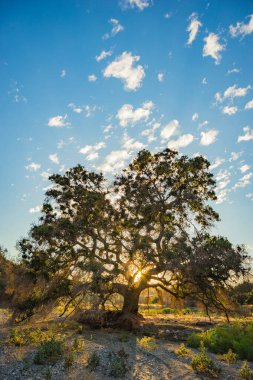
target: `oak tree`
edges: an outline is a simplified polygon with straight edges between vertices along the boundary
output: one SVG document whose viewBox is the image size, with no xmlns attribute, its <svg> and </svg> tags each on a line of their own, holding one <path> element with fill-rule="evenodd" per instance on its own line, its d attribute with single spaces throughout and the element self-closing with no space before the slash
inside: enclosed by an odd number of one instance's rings
<svg viewBox="0 0 253 380">
<path fill-rule="evenodd" d="M 210 227 L 220 218 L 209 203 L 216 200 L 214 179 L 209 170 L 209 162 L 201 156 L 189 158 L 174 151 L 167 149 L 154 155 L 146 150 L 141 151 L 128 167 L 109 185 L 103 175 L 88 171 L 79 165 L 69 170 L 64 174 L 56 174 L 51 176 L 52 187 L 47 191 L 40 221 L 32 227 L 28 237 L 19 241 L 24 263 L 38 276 L 43 276 L 49 280 L 57 278 L 71 298 L 80 297 L 87 291 L 97 296 L 102 304 L 114 294 L 120 294 L 124 300 L 122 314 L 138 314 L 138 303 L 141 292 L 148 288 L 160 288 L 176 297 L 191 296 L 202 301 L 208 310 L 213 307 L 226 312 L 227 308 L 224 298 L 224 292 L 233 281 L 248 273 L 248 257 L 243 246 L 233 246 L 226 238 L 210 235 Z"/>
</svg>

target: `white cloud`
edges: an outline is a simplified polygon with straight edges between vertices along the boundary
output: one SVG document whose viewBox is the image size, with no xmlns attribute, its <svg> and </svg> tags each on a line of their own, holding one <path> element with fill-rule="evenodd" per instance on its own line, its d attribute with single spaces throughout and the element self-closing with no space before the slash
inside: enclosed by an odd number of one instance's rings
<svg viewBox="0 0 253 380">
<path fill-rule="evenodd" d="M 227 188 L 230 182 L 230 178 L 231 174 L 228 170 L 220 170 L 217 175 L 216 177 L 217 185 L 217 199 L 216 203 L 219 204 L 224 202 L 227 198 L 229 191 Z"/>
<path fill-rule="evenodd" d="M 96 75 L 92 74 L 88 76 L 88 81 L 91 82 L 95 82 L 97 79 Z"/>
<path fill-rule="evenodd" d="M 147 137 L 148 142 L 150 143 L 156 140 L 156 137 L 154 135 L 156 129 L 160 128 L 160 123 L 155 122 L 151 127 L 147 129 L 142 131 L 141 134 L 143 136 Z"/>
<path fill-rule="evenodd" d="M 84 110 L 79 106 L 77 106 L 73 103 L 69 103 L 68 106 L 69 107 L 74 111 L 72 112 L 78 113 L 78 114 L 82 112 Z"/>
<path fill-rule="evenodd" d="M 164 73 L 160 72 L 159 72 L 157 76 L 157 78 L 159 82 L 163 82 L 164 78 Z"/>
<path fill-rule="evenodd" d="M 87 145 L 79 150 L 79 153 L 83 154 L 87 157 L 85 158 L 90 161 L 95 159 L 98 158 L 98 151 L 106 147 L 106 144 L 103 142 L 99 142 L 93 145 Z"/>
<path fill-rule="evenodd" d="M 208 83 L 207 79 L 205 76 L 202 81 L 203 86 L 204 85 L 207 85 Z"/>
<path fill-rule="evenodd" d="M 26 170 L 31 171 L 38 171 L 36 170 L 40 169 L 41 165 L 37 163 L 31 162 L 33 163 L 28 164 L 30 165 L 25 166 Z"/>
<path fill-rule="evenodd" d="M 230 116 L 234 114 L 238 111 L 238 108 L 235 106 L 231 107 L 227 106 L 225 106 L 222 111 L 224 115 L 225 114 L 226 114 Z"/>
<path fill-rule="evenodd" d="M 137 108 L 134 110 L 132 105 L 130 104 L 125 104 L 119 109 L 117 113 L 116 118 L 119 119 L 119 122 L 122 127 L 125 127 L 129 125 L 134 125 L 139 122 L 142 121 L 146 121 L 149 117 L 151 114 L 154 107 L 154 103 L 151 101 L 147 101 L 143 103 L 141 107 Z"/>
<path fill-rule="evenodd" d="M 225 159 L 219 157 L 218 156 L 210 166 L 210 170 L 212 170 L 216 168 L 221 165 L 221 164 L 225 162 Z"/>
<path fill-rule="evenodd" d="M 60 76 L 61 78 L 65 78 L 66 74 L 66 70 L 64 69 L 62 70 L 61 71 Z"/>
<path fill-rule="evenodd" d="M 65 116 L 58 115 L 53 117 L 49 119 L 48 124 L 48 126 L 53 127 L 64 127 L 69 125 L 70 124 L 66 121 L 67 117 L 67 113 Z"/>
<path fill-rule="evenodd" d="M 160 135 L 162 140 L 164 141 L 168 140 L 171 136 L 178 132 L 180 125 L 178 120 L 173 120 L 166 125 L 165 125 L 161 131 Z"/>
<path fill-rule="evenodd" d="M 249 130 L 251 129 L 247 126 L 248 127 L 244 127 L 243 130 L 246 133 L 242 136 L 239 136 L 237 141 L 239 142 L 244 141 L 246 141 L 253 140 L 253 130 Z"/>
<path fill-rule="evenodd" d="M 178 150 L 183 147 L 185 147 L 192 143 L 194 139 L 193 135 L 189 134 L 185 134 L 181 136 L 176 140 L 172 140 L 169 142 L 167 147 L 170 149 L 177 150 Z"/>
<path fill-rule="evenodd" d="M 240 171 L 243 173 L 250 169 L 251 166 L 246 164 L 240 167 Z"/>
<path fill-rule="evenodd" d="M 215 142 L 216 140 L 216 138 L 219 132 L 216 130 L 212 129 L 206 132 L 201 132 L 201 137 L 200 144 L 206 146 L 207 146 Z"/>
<path fill-rule="evenodd" d="M 121 2 L 124 8 L 132 8 L 136 7 L 141 11 L 142 11 L 150 5 L 149 0 L 124 0 Z"/>
<path fill-rule="evenodd" d="M 135 151 L 139 151 L 145 148 L 145 145 L 139 141 L 132 139 L 134 138 L 129 137 L 127 133 L 124 133 L 123 139 L 123 143 L 122 145 L 125 150 L 129 152 Z"/>
<path fill-rule="evenodd" d="M 235 161 L 244 153 L 242 152 L 231 152 L 231 155 L 229 159 L 230 163 L 231 161 Z"/>
<path fill-rule="evenodd" d="M 247 16 L 250 18 L 248 23 L 247 24 L 242 22 L 237 22 L 235 26 L 231 25 L 230 24 L 229 30 L 232 37 L 236 37 L 241 36 L 243 37 L 252 33 L 253 33 L 253 15 L 249 15 L 251 16 Z"/>
<path fill-rule="evenodd" d="M 140 56 L 135 56 L 131 53 L 124 51 L 122 55 L 118 57 L 106 67 L 103 73 L 106 78 L 113 77 L 122 80 L 124 84 L 124 88 L 127 90 L 137 90 L 141 86 L 143 78 L 145 77 L 145 73 L 144 68 L 140 65 L 134 66 L 136 62 L 140 60 Z"/>
<path fill-rule="evenodd" d="M 87 105 L 86 104 L 84 108 L 85 112 L 85 117 L 89 118 L 90 117 L 91 117 L 98 107 L 95 105 L 93 106 Z"/>
<path fill-rule="evenodd" d="M 105 173 L 116 172 L 122 169 L 125 165 L 125 161 L 129 159 L 130 157 L 130 153 L 126 150 L 116 150 L 118 151 L 113 151 L 108 154 L 103 161 L 105 162 L 100 166 L 96 169 L 100 170 Z"/>
<path fill-rule="evenodd" d="M 59 164 L 59 159 L 57 153 L 53 154 L 50 154 L 49 156 L 49 160 L 56 164 Z"/>
<path fill-rule="evenodd" d="M 40 205 L 33 207 L 29 209 L 29 213 L 37 213 L 41 212 L 42 208 L 42 206 Z"/>
<path fill-rule="evenodd" d="M 244 97 L 248 92 L 251 88 L 250 84 L 246 87 L 237 87 L 236 83 L 235 85 L 228 87 L 224 92 L 223 97 L 221 93 L 217 92 L 215 95 L 215 99 L 217 102 L 221 102 L 227 99 L 233 99 L 237 97 Z"/>
<path fill-rule="evenodd" d="M 199 123 L 198 127 L 200 128 L 203 128 L 205 126 L 209 124 L 210 123 L 206 120 L 200 123 Z"/>
<path fill-rule="evenodd" d="M 227 75 L 229 75 L 235 73 L 239 73 L 240 71 L 240 69 L 234 68 L 232 69 L 227 71 Z"/>
<path fill-rule="evenodd" d="M 113 37 L 120 32 L 124 30 L 124 28 L 119 22 L 117 19 L 112 18 L 108 21 L 112 26 L 112 28 L 110 33 L 108 33 L 104 34 L 102 38 L 105 39 L 109 39 L 107 38 Z"/>
<path fill-rule="evenodd" d="M 190 17 L 189 16 L 190 22 L 190 23 L 187 29 L 187 30 L 189 33 L 189 37 L 187 43 L 187 45 L 191 45 L 193 41 L 194 41 L 197 36 L 199 29 L 202 25 L 202 23 L 198 20 L 197 16 L 198 17 L 196 13 L 192 13 Z"/>
<path fill-rule="evenodd" d="M 233 188 L 234 190 L 238 188 L 243 188 L 250 184 L 250 181 L 253 176 L 253 173 L 249 173 L 245 175 L 233 186 Z"/>
<path fill-rule="evenodd" d="M 192 121 L 196 121 L 199 117 L 198 113 L 194 113 L 192 116 Z"/>
<path fill-rule="evenodd" d="M 203 57 L 210 56 L 215 60 L 215 64 L 219 64 L 221 59 L 221 57 L 220 52 L 224 50 L 226 50 L 225 49 L 224 45 L 220 44 L 219 41 L 219 36 L 213 33 L 210 33 L 205 39 L 204 37 L 205 44 L 203 48 Z"/>
<path fill-rule="evenodd" d="M 121 25 L 117 19 L 112 18 L 109 22 L 111 23 L 113 27 L 111 33 L 112 36 L 114 36 L 121 31 L 125 30 L 124 29 L 122 25 Z"/>
<path fill-rule="evenodd" d="M 96 61 L 99 62 L 104 59 L 112 55 L 112 52 L 111 51 L 107 51 L 103 50 L 99 55 L 95 57 Z"/>
<path fill-rule="evenodd" d="M 42 180 L 46 180 L 50 177 L 51 173 L 48 171 L 44 171 L 40 173 L 40 176 L 44 179 Z"/>
<path fill-rule="evenodd" d="M 252 100 L 246 103 L 245 108 L 246 109 L 252 109 L 253 107 L 253 98 Z"/>
<path fill-rule="evenodd" d="M 253 193 L 249 193 L 247 194 L 246 195 L 247 199 L 248 197 L 252 202 L 253 200 Z"/>
</svg>

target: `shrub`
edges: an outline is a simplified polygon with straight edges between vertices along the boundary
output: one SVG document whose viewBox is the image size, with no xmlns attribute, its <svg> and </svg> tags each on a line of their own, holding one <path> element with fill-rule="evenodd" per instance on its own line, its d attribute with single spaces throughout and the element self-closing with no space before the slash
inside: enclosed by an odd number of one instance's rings
<svg viewBox="0 0 253 380">
<path fill-rule="evenodd" d="M 180 346 L 175 352 L 176 355 L 182 357 L 190 357 L 192 354 L 191 350 L 187 348 L 186 348 L 185 344 L 182 343 Z"/>
<path fill-rule="evenodd" d="M 153 337 L 144 336 L 143 338 L 139 339 L 137 339 L 137 344 L 142 347 L 149 351 L 156 349 L 156 339 L 157 338 Z"/>
<path fill-rule="evenodd" d="M 14 344 L 16 346 L 24 346 L 26 343 L 26 341 L 24 333 L 17 329 L 12 329 L 10 335 L 9 340 L 8 338 L 8 343 Z"/>
<path fill-rule="evenodd" d="M 62 357 L 63 353 L 63 343 L 64 342 L 53 339 L 52 340 L 41 343 L 35 355 L 34 359 L 34 363 L 37 364 L 41 365 L 46 364 L 54 364 Z"/>
<path fill-rule="evenodd" d="M 120 378 L 124 377 L 129 370 L 128 363 L 128 355 L 123 348 L 116 353 L 112 350 L 109 354 L 109 376 L 115 377 L 116 378 Z"/>
<path fill-rule="evenodd" d="M 84 349 L 84 342 L 82 338 L 75 338 L 72 346 L 72 350 L 78 352 L 82 352 Z"/>
<path fill-rule="evenodd" d="M 119 337 L 119 341 L 123 343 L 126 342 L 128 342 L 130 338 L 128 334 L 123 334 Z"/>
<path fill-rule="evenodd" d="M 242 366 L 240 370 L 239 375 L 240 379 L 247 380 L 252 380 L 253 378 L 253 373 L 249 366 L 248 362 L 246 361 L 245 361 Z"/>
<path fill-rule="evenodd" d="M 72 350 L 68 352 L 64 359 L 64 368 L 68 369 L 69 368 L 74 364 L 75 360 L 75 355 L 73 351 Z"/>
<path fill-rule="evenodd" d="M 193 356 L 191 363 L 192 368 L 198 373 L 201 373 L 210 376 L 210 377 L 217 378 L 220 372 L 220 368 L 217 367 L 211 358 L 207 356 L 205 347 L 202 341 L 201 345 L 201 349 L 199 354 Z"/>
<path fill-rule="evenodd" d="M 235 353 L 234 353 L 230 348 L 227 353 L 222 356 L 222 360 L 226 362 L 228 364 L 232 364 L 236 363 L 237 359 L 238 359 L 238 355 Z"/>
<path fill-rule="evenodd" d="M 100 360 L 99 356 L 96 351 L 93 351 L 89 356 L 87 361 L 88 365 L 88 366 L 92 371 L 96 370 L 96 369 L 99 365 L 100 364 Z"/>
<path fill-rule="evenodd" d="M 222 354 L 226 353 L 230 349 L 238 355 L 240 359 L 253 360 L 253 323 L 246 325 L 238 324 L 225 325 L 219 326 L 202 333 L 195 333 L 189 336 L 188 341 L 188 346 L 196 348 L 200 346 L 200 342 L 203 341 L 206 347 L 207 347 L 212 351 L 217 354 Z"/>
</svg>

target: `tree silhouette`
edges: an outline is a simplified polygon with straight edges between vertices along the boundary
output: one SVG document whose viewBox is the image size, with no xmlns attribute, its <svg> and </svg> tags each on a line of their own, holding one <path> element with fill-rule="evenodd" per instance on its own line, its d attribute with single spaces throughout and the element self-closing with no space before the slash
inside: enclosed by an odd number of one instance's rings
<svg viewBox="0 0 253 380">
<path fill-rule="evenodd" d="M 162 289 L 176 297 L 192 296 L 204 303 L 208 312 L 212 306 L 226 312 L 227 308 L 224 298 L 224 292 L 234 280 L 248 273 L 247 256 L 244 247 L 234 247 L 226 238 L 211 236 L 208 232 L 213 223 L 220 218 L 208 202 L 216 200 L 214 176 L 208 171 L 210 163 L 201 156 L 191 158 L 180 156 L 174 151 L 167 149 L 154 155 L 146 150 L 141 151 L 136 158 L 109 187 L 102 174 L 91 173 L 79 164 L 62 175 L 56 174 L 51 176 L 52 188 L 46 192 L 46 197 L 39 223 L 32 227 L 28 238 L 19 242 L 24 261 L 29 269 L 38 276 L 44 276 L 49 280 L 59 278 L 58 286 L 65 286 L 66 293 L 73 299 L 88 291 L 97 296 L 101 305 L 115 293 L 122 295 L 124 299 L 122 313 L 137 315 L 140 292 L 149 287 Z M 72 285 L 78 277 L 78 286 Z"/>
</svg>

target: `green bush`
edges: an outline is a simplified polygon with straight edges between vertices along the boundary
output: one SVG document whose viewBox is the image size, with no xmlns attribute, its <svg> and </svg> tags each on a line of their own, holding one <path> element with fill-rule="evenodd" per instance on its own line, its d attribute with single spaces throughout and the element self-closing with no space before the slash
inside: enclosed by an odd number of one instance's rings
<svg viewBox="0 0 253 380">
<path fill-rule="evenodd" d="M 213 378 L 217 378 L 218 377 L 220 372 L 220 368 L 217 367 L 211 358 L 207 356 L 205 347 L 202 341 L 201 346 L 201 350 L 199 354 L 193 356 L 191 363 L 192 368 L 198 373 L 207 375 Z"/>
<path fill-rule="evenodd" d="M 149 351 L 156 349 L 156 339 L 157 338 L 153 337 L 144 336 L 143 338 L 137 339 L 137 344 L 142 347 Z"/>
<path fill-rule="evenodd" d="M 242 366 L 239 373 L 240 379 L 245 380 L 252 380 L 253 378 L 253 373 L 249 366 L 248 362 L 246 361 L 245 361 Z"/>
<path fill-rule="evenodd" d="M 89 369 L 92 371 L 95 371 L 97 367 L 98 367 L 100 363 L 100 359 L 99 356 L 96 351 L 93 351 L 89 356 L 87 361 Z"/>
<path fill-rule="evenodd" d="M 82 338 L 76 337 L 74 340 L 73 344 L 72 345 L 72 350 L 78 352 L 82 352 L 84 349 L 84 342 Z"/>
<path fill-rule="evenodd" d="M 75 355 L 73 351 L 71 351 L 73 350 L 69 351 L 66 355 L 64 359 L 64 368 L 68 369 L 69 368 L 74 364 L 75 360 Z"/>
<path fill-rule="evenodd" d="M 174 351 L 177 356 L 184 357 L 191 357 L 192 353 L 190 349 L 186 348 L 185 344 L 182 343 L 178 349 Z"/>
<path fill-rule="evenodd" d="M 52 339 L 52 340 L 44 342 L 39 346 L 34 358 L 34 363 L 37 364 L 41 365 L 48 364 L 54 364 L 62 357 L 63 353 L 63 342 L 58 340 Z"/>
<path fill-rule="evenodd" d="M 230 348 L 227 353 L 222 356 L 222 360 L 226 362 L 228 364 L 232 364 L 236 363 L 237 359 L 238 359 L 238 355 L 235 353 L 234 353 Z"/>
<path fill-rule="evenodd" d="M 109 376 L 117 378 L 121 378 L 124 377 L 129 370 L 128 361 L 128 355 L 123 348 L 117 352 L 111 351 L 109 354 L 109 369 L 108 367 Z"/>
<path fill-rule="evenodd" d="M 202 333 L 195 333 L 190 335 L 188 339 L 188 345 L 191 347 L 196 348 L 200 346 L 200 342 L 203 341 L 206 347 L 216 354 L 222 354 L 226 353 L 230 349 L 238 355 L 240 359 L 245 359 L 251 361 L 253 360 L 253 322 L 247 325 L 243 325 L 238 323 L 236 324 L 224 325 L 214 328 Z"/>
</svg>

